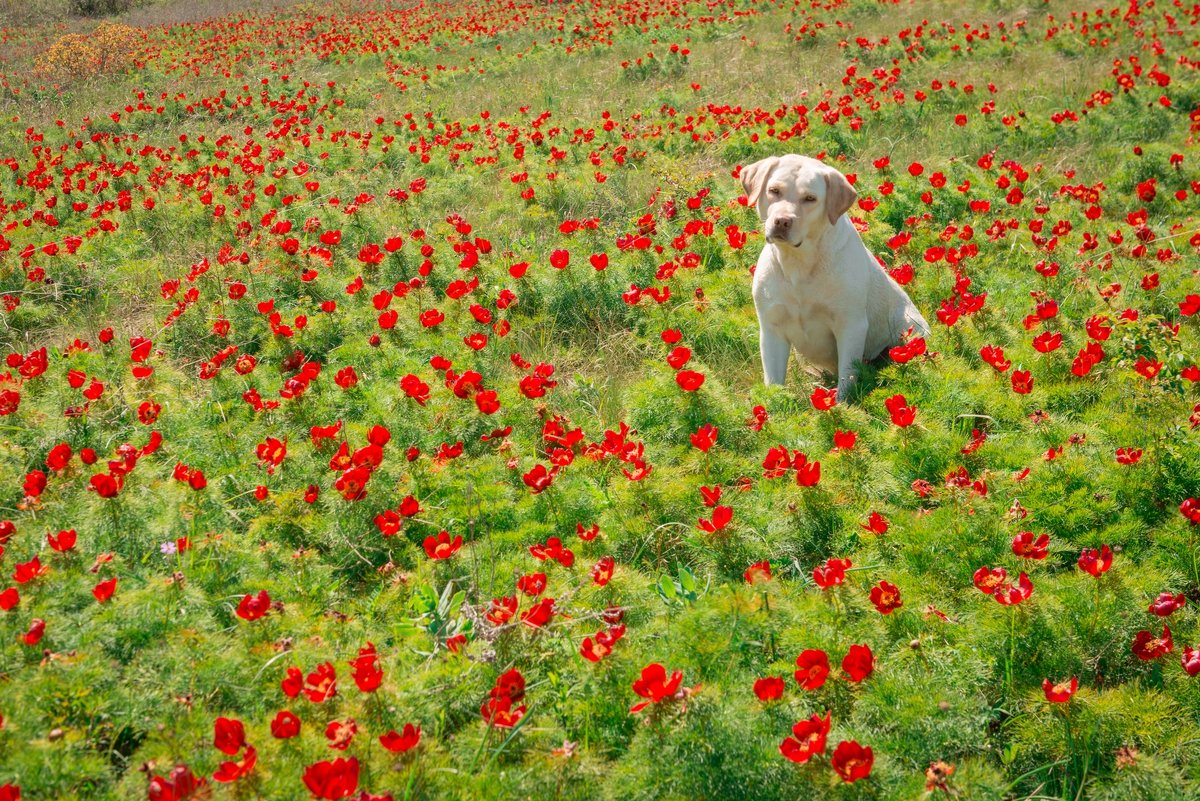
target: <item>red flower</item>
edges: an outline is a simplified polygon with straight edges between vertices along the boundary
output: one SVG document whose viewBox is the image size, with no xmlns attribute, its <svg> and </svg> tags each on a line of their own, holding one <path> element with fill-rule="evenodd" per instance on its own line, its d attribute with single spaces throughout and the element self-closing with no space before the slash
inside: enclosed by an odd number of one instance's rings
<svg viewBox="0 0 1200 801">
<path fill-rule="evenodd" d="M 40 642 L 44 635 L 46 624 L 44 620 L 39 618 L 33 618 L 25 633 L 18 635 L 18 640 L 28 646 L 32 646 L 36 645 Z"/>
<path fill-rule="evenodd" d="M 845 577 L 845 571 L 852 566 L 851 560 L 829 558 L 824 565 L 817 566 L 813 571 L 814 582 L 823 589 L 843 584 Z"/>
<path fill-rule="evenodd" d="M 305 678 L 303 691 L 308 699 L 315 703 L 320 703 L 336 695 L 336 673 L 333 665 L 329 661 L 320 664 Z"/>
<path fill-rule="evenodd" d="M 753 686 L 754 693 L 760 700 L 765 702 L 777 700 L 781 698 L 785 688 L 785 684 L 783 678 L 779 676 L 771 676 L 764 678 L 760 678 L 756 680 Z"/>
<path fill-rule="evenodd" d="M 411 723 L 406 723 L 401 734 L 393 730 L 379 737 L 380 744 L 387 750 L 394 753 L 404 753 L 416 747 L 420 740 L 421 730 L 419 726 L 415 726 Z"/>
<path fill-rule="evenodd" d="M 1007 572 L 1002 567 L 990 568 L 983 566 L 974 573 L 973 580 L 976 587 L 985 594 L 991 595 L 1007 584 Z"/>
<path fill-rule="evenodd" d="M 825 651 L 816 649 L 806 649 L 798 656 L 796 661 L 797 669 L 794 674 L 796 681 L 803 689 L 811 691 L 820 688 L 825 682 L 830 671 L 829 657 Z"/>
<path fill-rule="evenodd" d="M 607 629 L 598 632 L 592 637 L 585 637 L 581 644 L 580 653 L 584 658 L 592 662 L 597 662 L 610 654 L 616 643 L 624 636 L 626 629 L 624 624 L 611 626 Z"/>
<path fill-rule="evenodd" d="M 246 750 L 240 760 L 222 762 L 217 771 L 213 775 L 213 780 L 220 783 L 227 783 L 235 781 L 249 774 L 257 762 L 257 752 L 253 746 L 247 746 Z"/>
<path fill-rule="evenodd" d="M 719 505 L 714 508 L 712 515 L 711 520 L 701 519 L 698 520 L 698 526 L 701 530 L 711 534 L 721 531 L 731 522 L 733 514 L 732 508 L 724 505 Z"/>
<path fill-rule="evenodd" d="M 855 741 L 842 741 L 835 747 L 831 760 L 831 765 L 844 782 L 851 783 L 869 777 L 873 764 L 873 753 L 871 748 L 862 746 Z"/>
<path fill-rule="evenodd" d="M 837 404 L 837 394 L 835 389 L 827 389 L 819 386 L 814 388 L 810 398 L 811 403 L 814 408 L 819 411 L 827 411 Z"/>
<path fill-rule="evenodd" d="M 851 681 L 860 682 L 866 679 L 874 671 L 875 661 L 871 649 L 865 644 L 852 644 L 847 654 L 843 659 L 841 665 L 842 669 Z"/>
<path fill-rule="evenodd" d="M 825 753 L 827 736 L 830 729 L 830 713 L 826 711 L 824 719 L 815 713 L 809 718 L 798 722 L 792 726 L 792 735 L 784 739 L 780 745 L 780 752 L 788 760 L 802 764 L 808 762 L 813 756 Z"/>
<path fill-rule="evenodd" d="M 630 713 L 637 713 L 641 711 L 652 703 L 659 703 L 672 696 L 676 693 L 682 681 L 683 675 L 681 671 L 674 671 L 668 679 L 664 666 L 659 663 L 651 663 L 642 670 L 640 678 L 634 681 L 632 686 L 635 693 L 648 700 L 639 703 L 630 708 Z"/>
<path fill-rule="evenodd" d="M 75 529 L 60 530 L 57 534 L 47 534 L 47 541 L 53 551 L 60 552 L 67 552 L 74 548 L 77 541 L 77 534 Z"/>
<path fill-rule="evenodd" d="M 1033 390 L 1034 380 L 1030 371 L 1014 371 L 1011 377 L 1011 383 L 1013 392 L 1019 394 L 1028 394 Z"/>
<path fill-rule="evenodd" d="M 1143 660 L 1151 660 L 1162 657 L 1173 650 L 1173 643 L 1170 630 L 1165 623 L 1161 637 L 1155 637 L 1151 632 L 1144 630 L 1137 632 L 1130 648 L 1136 657 Z"/>
<path fill-rule="evenodd" d="M 305 770 L 302 778 L 305 785 L 316 799 L 325 799 L 330 800 L 346 798 L 354 794 L 358 787 L 359 763 L 355 757 L 339 758 L 332 761 L 321 761 L 308 766 Z"/>
<path fill-rule="evenodd" d="M 1077 563 L 1080 569 L 1095 577 L 1099 577 L 1111 568 L 1113 556 L 1111 549 L 1106 543 L 1100 550 L 1084 548 L 1078 558 Z"/>
<path fill-rule="evenodd" d="M 870 594 L 870 599 L 881 614 L 886 615 L 903 606 L 899 590 L 896 586 L 886 581 L 881 580 L 878 585 L 872 588 Z"/>
<path fill-rule="evenodd" d="M 488 698 L 481 708 L 481 717 L 491 725 L 502 728 L 513 728 L 523 717 L 527 708 L 523 705 L 513 708 L 524 697 L 525 679 L 518 669 L 513 668 L 497 678 Z"/>
<path fill-rule="evenodd" d="M 1020 572 L 1017 585 L 1006 584 L 996 590 L 993 594 L 993 598 L 1002 605 L 1017 605 L 1030 598 L 1034 588 L 1026 572 Z"/>
<path fill-rule="evenodd" d="M 1196 649 L 1185 646 L 1182 653 L 1181 660 L 1182 667 L 1189 676 L 1194 676 L 1200 673 L 1200 646 Z"/>
<path fill-rule="evenodd" d="M 443 530 L 435 536 L 431 535 L 426 537 L 423 544 L 426 552 L 430 559 L 438 560 L 447 559 L 452 556 L 461 548 L 463 540 L 461 535 L 456 535 L 452 541 L 447 531 Z"/>
<path fill-rule="evenodd" d="M 607 585 L 612 578 L 615 566 L 615 559 L 611 556 L 603 556 L 592 569 L 592 579 L 594 585 L 602 587 Z"/>
<path fill-rule="evenodd" d="M 114 577 L 100 582 L 93 588 L 92 593 L 98 602 L 102 603 L 110 600 L 114 592 L 118 579 Z M 0 603 L 0 609 L 4 605 Z"/>
<path fill-rule="evenodd" d="M 540 463 L 534 466 L 529 472 L 525 473 L 522 477 L 524 483 L 531 488 L 532 495 L 539 494 L 550 486 L 559 468 L 555 467 L 549 470 Z"/>
<path fill-rule="evenodd" d="M 686 370 L 681 370 L 675 374 L 676 381 L 680 388 L 688 392 L 693 392 L 699 389 L 703 384 L 705 380 L 705 375 L 696 371 Z"/>
<path fill-rule="evenodd" d="M 907 400 L 903 394 L 897 394 L 892 396 L 885 401 L 885 407 L 889 413 L 893 424 L 899 427 L 908 427 L 914 423 L 917 407 L 907 405 Z"/>
<path fill-rule="evenodd" d="M 815 486 L 819 483 L 821 475 L 821 463 L 818 461 L 808 462 L 805 454 L 801 453 L 797 453 L 794 459 L 793 464 L 796 470 L 797 482 L 798 486 L 805 487 Z"/>
<path fill-rule="evenodd" d="M 667 355 L 666 360 L 671 367 L 676 370 L 680 369 L 690 360 L 692 353 L 690 349 L 681 345 L 676 347 Z"/>
<path fill-rule="evenodd" d="M 1200 499 L 1194 498 L 1187 498 L 1179 505 L 1180 512 L 1192 525 L 1200 525 Z"/>
<path fill-rule="evenodd" d="M 1166 617 L 1185 605 L 1186 599 L 1183 594 L 1173 595 L 1169 592 L 1162 592 L 1149 606 L 1148 611 L 1153 614 L 1162 617 Z"/>
<path fill-rule="evenodd" d="M 554 606 L 555 598 L 546 597 L 521 614 L 520 618 L 522 623 L 533 628 L 540 628 L 546 625 L 553 617 L 555 613 Z"/>
<path fill-rule="evenodd" d="M 1135 448 L 1123 447 L 1116 449 L 1115 455 L 1117 463 L 1121 465 L 1133 465 L 1139 462 L 1143 454 L 1143 449 Z"/>
<path fill-rule="evenodd" d="M 718 434 L 718 428 L 710 424 L 705 424 L 699 428 L 697 432 L 691 435 L 690 438 L 692 445 L 701 451 L 706 453 L 716 442 Z"/>
<path fill-rule="evenodd" d="M 1021 531 L 1012 539 L 1012 550 L 1014 554 L 1023 558 L 1035 560 L 1041 560 L 1047 557 L 1050 538 L 1048 534 L 1042 534 L 1036 537 L 1032 531 Z"/>
<path fill-rule="evenodd" d="M 261 618 L 269 612 L 271 604 L 270 598 L 266 590 L 261 590 L 256 594 L 247 594 L 241 600 L 235 613 L 244 620 L 251 621 Z"/>
<path fill-rule="evenodd" d="M 291 712 L 286 710 L 280 710 L 270 724 L 270 729 L 273 736 L 278 739 L 286 739 L 297 736 L 300 732 L 301 722 L 298 717 Z"/>
<path fill-rule="evenodd" d="M 344 722 L 335 720 L 328 724 L 324 734 L 327 739 L 331 741 L 329 747 L 336 750 L 344 750 L 349 746 L 358 730 L 356 722 L 352 719 L 348 719 Z"/>
<path fill-rule="evenodd" d="M 379 666 L 379 659 L 373 643 L 368 641 L 366 645 L 360 649 L 357 657 L 349 661 L 352 677 L 359 690 L 363 692 L 373 692 L 379 688 L 383 677 L 383 673 Z"/>
<path fill-rule="evenodd" d="M 218 717 L 214 722 L 214 746 L 220 751 L 228 755 L 236 755 L 246 744 L 244 727 L 240 720 L 222 717 Z"/>
<path fill-rule="evenodd" d="M 768 581 L 772 579 L 771 568 L 769 561 L 764 560 L 750 565 L 746 570 L 743 575 L 745 581 L 752 584 L 761 581 Z"/>
<path fill-rule="evenodd" d="M 857 432 L 836 430 L 833 437 L 834 450 L 849 450 L 854 448 L 857 438 Z"/>
<path fill-rule="evenodd" d="M 1046 677 L 1043 681 L 1042 687 L 1047 701 L 1054 703 L 1064 703 L 1069 701 L 1072 696 L 1076 693 L 1078 686 L 1078 678 L 1073 676 L 1069 681 L 1055 684 Z"/>
<path fill-rule="evenodd" d="M 147 794 L 150 801 L 183 801 L 192 797 L 207 783 L 205 779 L 197 776 L 184 765 L 178 765 L 165 777 L 154 776 L 150 778 Z"/>
<path fill-rule="evenodd" d="M 860 528 L 872 534 L 881 535 L 885 534 L 889 528 L 889 522 L 878 511 L 872 511 L 866 524 L 860 524 Z"/>
</svg>

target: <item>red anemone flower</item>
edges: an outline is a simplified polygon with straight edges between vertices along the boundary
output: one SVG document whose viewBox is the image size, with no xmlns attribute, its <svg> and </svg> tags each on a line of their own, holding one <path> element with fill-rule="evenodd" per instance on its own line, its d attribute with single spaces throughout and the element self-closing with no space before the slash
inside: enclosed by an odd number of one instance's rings
<svg viewBox="0 0 1200 801">
<path fill-rule="evenodd" d="M 1078 678 L 1074 676 L 1069 681 L 1054 683 L 1048 678 L 1044 678 L 1042 686 L 1047 701 L 1054 703 L 1063 703 L 1068 702 L 1078 689 Z"/>
<path fill-rule="evenodd" d="M 675 695 L 682 681 L 683 676 L 682 672 L 677 670 L 672 673 L 669 678 L 663 665 L 659 663 L 651 663 L 642 670 L 640 677 L 633 682 L 633 689 L 636 694 L 648 700 L 639 703 L 630 708 L 630 713 L 637 713 L 641 711 L 652 703 L 659 703 Z"/>
<path fill-rule="evenodd" d="M 393 730 L 379 737 L 380 744 L 387 750 L 393 753 L 404 753 L 416 747 L 420 741 L 421 731 L 420 726 L 415 726 L 411 723 L 406 723 L 401 734 Z"/>
<path fill-rule="evenodd" d="M 780 753 L 790 761 L 802 764 L 808 762 L 813 756 L 823 754 L 826 748 L 826 741 L 830 728 L 830 714 L 827 710 L 823 719 L 819 714 L 814 714 L 809 718 L 798 722 L 792 726 L 792 735 L 784 739 L 780 745 Z"/>
<path fill-rule="evenodd" d="M 829 657 L 825 651 L 817 649 L 805 649 L 796 659 L 797 669 L 794 674 L 796 681 L 803 689 L 811 691 L 823 686 L 830 671 Z"/>
<path fill-rule="evenodd" d="M 447 531 L 443 530 L 435 536 L 431 535 L 426 537 L 423 544 L 426 552 L 430 559 L 439 560 L 451 558 L 461 547 L 463 541 L 461 535 L 456 535 L 452 541 Z"/>
<path fill-rule="evenodd" d="M 831 765 L 845 783 L 851 783 L 869 777 L 873 764 L 873 753 L 871 748 L 862 746 L 855 741 L 842 741 L 836 746 L 831 759 Z"/>
</svg>

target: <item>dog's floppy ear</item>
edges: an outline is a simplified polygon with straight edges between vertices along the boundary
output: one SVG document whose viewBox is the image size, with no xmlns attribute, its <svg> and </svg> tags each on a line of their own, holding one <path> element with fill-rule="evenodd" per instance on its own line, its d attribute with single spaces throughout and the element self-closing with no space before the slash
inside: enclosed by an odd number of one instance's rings
<svg viewBox="0 0 1200 801">
<path fill-rule="evenodd" d="M 844 174 L 830 166 L 826 171 L 825 176 L 827 190 L 825 203 L 829 222 L 834 225 L 840 216 L 849 210 L 857 199 L 857 193 Z"/>
<path fill-rule="evenodd" d="M 740 178 L 748 199 L 748 205 L 755 205 L 765 188 L 767 180 L 771 172 L 781 159 L 777 157 L 769 157 L 745 166 L 741 169 Z"/>
</svg>

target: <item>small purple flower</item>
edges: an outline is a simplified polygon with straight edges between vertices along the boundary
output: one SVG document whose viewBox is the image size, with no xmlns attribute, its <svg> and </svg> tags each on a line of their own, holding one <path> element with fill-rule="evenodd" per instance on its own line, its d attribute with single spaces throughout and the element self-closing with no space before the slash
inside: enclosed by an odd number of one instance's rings
<svg viewBox="0 0 1200 801">
<path fill-rule="evenodd" d="M 171 556 L 177 554 L 177 547 L 176 542 L 172 541 L 162 542 L 160 546 L 160 550 L 164 556 Z"/>
</svg>

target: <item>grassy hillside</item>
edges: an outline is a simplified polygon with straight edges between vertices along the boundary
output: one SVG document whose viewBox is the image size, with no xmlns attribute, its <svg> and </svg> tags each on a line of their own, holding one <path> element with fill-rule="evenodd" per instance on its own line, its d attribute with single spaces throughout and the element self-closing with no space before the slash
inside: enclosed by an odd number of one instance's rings
<svg viewBox="0 0 1200 801">
<path fill-rule="evenodd" d="M 102 21 L 71 18 L 52 3 L 0 30 L 0 448 L 0 799 L 364 798 L 905 799 L 1172 799 L 1200 797 L 1200 626 L 1200 280 L 1200 10 L 1184 3 L 750 1 L 333 3 L 151 4 Z M 866 371 L 851 400 L 828 407 L 821 390 L 835 381 L 793 361 L 787 387 L 762 386 L 749 272 L 764 242 L 735 175 L 755 159 L 790 151 L 821 157 L 853 178 L 860 198 L 850 218 L 935 329 Z"/>
</svg>

